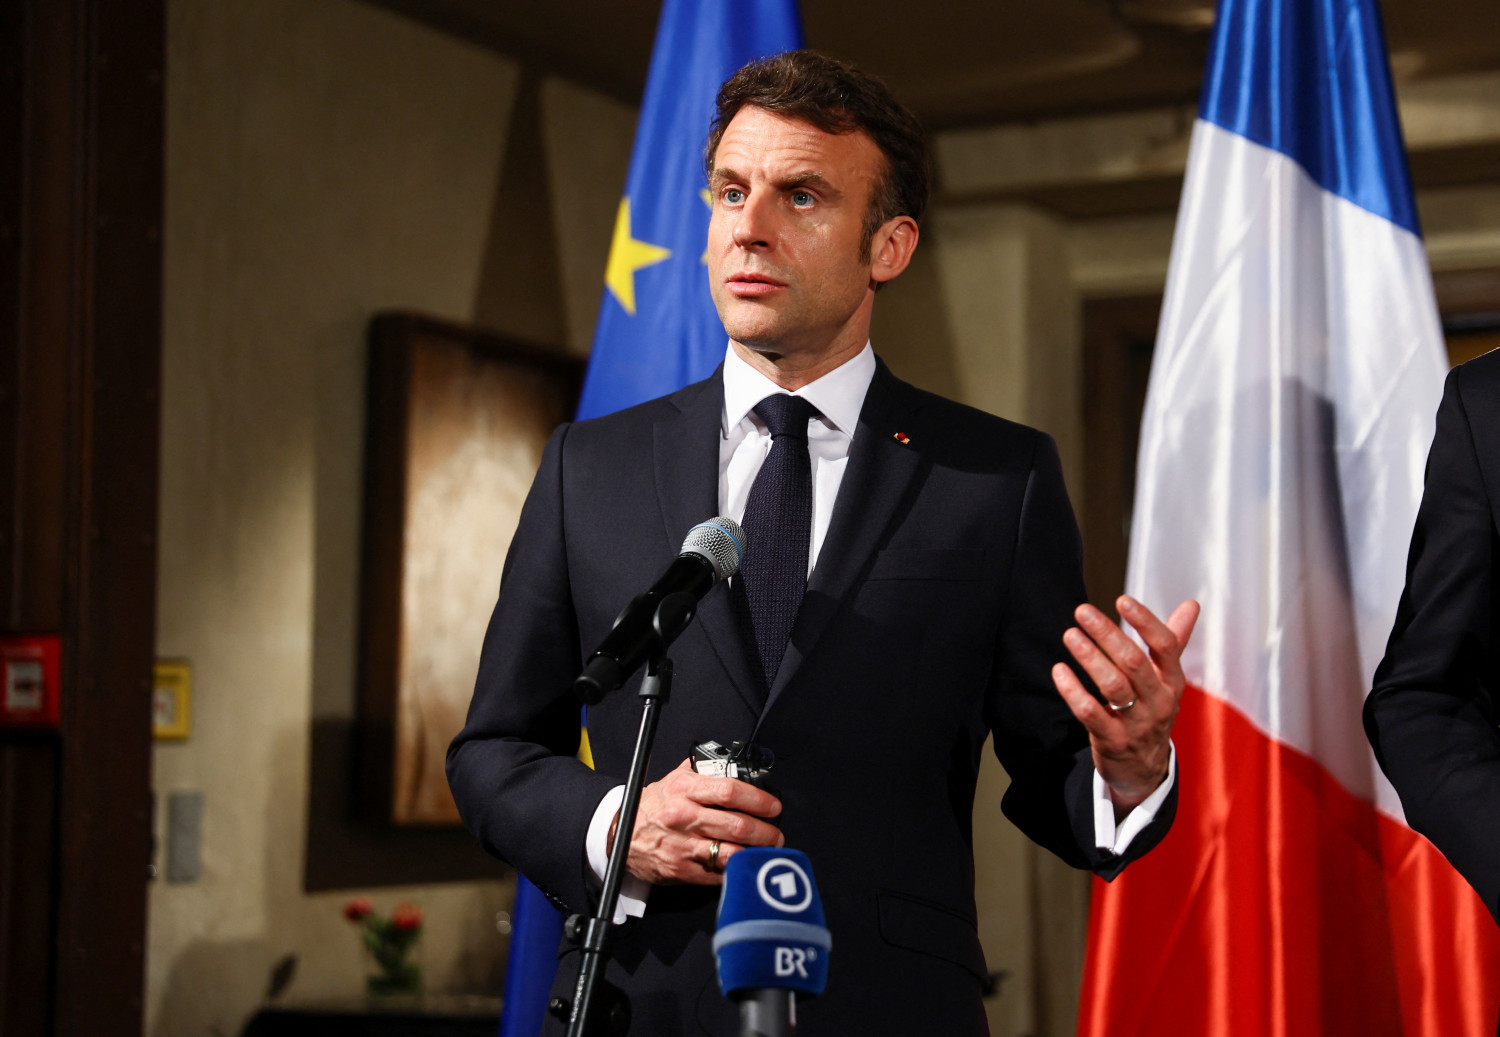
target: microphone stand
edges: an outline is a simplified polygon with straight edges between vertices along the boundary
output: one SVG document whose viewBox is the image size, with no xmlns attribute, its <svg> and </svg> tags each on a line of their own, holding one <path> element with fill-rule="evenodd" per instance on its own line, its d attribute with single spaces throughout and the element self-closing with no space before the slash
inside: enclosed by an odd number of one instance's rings
<svg viewBox="0 0 1500 1037">
<path fill-rule="evenodd" d="M 767 988 L 753 991 L 738 1000 L 740 1012 L 740 1037 L 792 1037 L 796 1034 L 795 995 L 791 989 Z"/>
<path fill-rule="evenodd" d="M 658 607 L 654 622 L 662 646 L 652 653 L 639 693 L 643 703 L 641 721 L 597 910 L 593 917 L 571 916 L 566 927 L 567 936 L 579 944 L 583 956 L 568 1023 L 567 1037 L 621 1037 L 629 1026 L 630 1010 L 624 994 L 603 979 L 615 914 L 633 830 L 661 710 L 670 697 L 673 667 L 663 647 L 692 620 L 697 605 L 690 595 L 680 593 L 667 596 Z M 601 985 L 606 991 L 602 1002 L 596 996 Z"/>
</svg>

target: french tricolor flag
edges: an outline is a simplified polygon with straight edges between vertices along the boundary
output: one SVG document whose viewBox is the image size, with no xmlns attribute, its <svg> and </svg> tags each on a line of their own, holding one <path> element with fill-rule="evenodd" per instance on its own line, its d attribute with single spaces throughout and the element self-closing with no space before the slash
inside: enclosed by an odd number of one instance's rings
<svg viewBox="0 0 1500 1037">
<path fill-rule="evenodd" d="M 1494 1034 L 1500 1003 L 1500 934 L 1480 900 L 1430 843 L 1409 828 L 1363 737 L 1360 708 L 1392 625 L 1447 362 L 1408 176 L 1375 0 L 1220 0 L 1198 121 L 1195 125 L 1142 429 L 1128 575 L 1128 593 L 1152 605 L 1197 597 L 1204 609 L 1184 661 L 1189 683 L 1175 730 L 1182 800 L 1169 838 L 1112 884 L 1096 883 L 1079 1037 L 1391 1034 L 1445 1037 Z"/>
</svg>

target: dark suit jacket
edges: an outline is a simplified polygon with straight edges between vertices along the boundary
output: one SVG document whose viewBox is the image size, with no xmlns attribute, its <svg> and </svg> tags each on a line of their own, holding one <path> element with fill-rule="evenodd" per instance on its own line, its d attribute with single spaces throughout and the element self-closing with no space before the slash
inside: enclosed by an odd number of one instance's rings
<svg viewBox="0 0 1500 1037">
<path fill-rule="evenodd" d="M 1043 434 L 922 392 L 894 378 L 881 364 L 867 395 L 828 533 L 764 712 L 753 708 L 754 680 L 728 595 L 717 588 L 703 600 L 697 619 L 672 647 L 676 684 L 662 720 L 648 782 L 679 764 L 695 741 L 755 738 L 772 749 L 786 843 L 810 855 L 834 939 L 828 990 L 798 1011 L 802 1034 L 985 1033 L 980 992 L 985 964 L 976 934 L 971 827 L 975 780 L 987 732 L 1012 780 L 1002 808 L 1029 836 L 1075 865 L 1111 877 L 1126 861 L 1093 848 L 1090 756 L 1085 735 L 1051 685 L 1048 668 L 1065 653 L 1059 640 L 1083 594 L 1077 533 L 1052 441 Z M 717 512 L 722 381 L 717 376 L 662 399 L 610 416 L 561 428 L 551 439 L 521 519 L 486 640 L 468 722 L 449 750 L 449 777 L 465 822 L 487 847 L 575 911 L 588 908 L 594 887 L 583 853 L 586 828 L 600 798 L 625 775 L 640 716 L 635 680 L 588 713 L 596 773 L 576 762 L 578 709 L 568 684 L 622 606 L 662 572 L 691 526 Z M 636 1035 L 734 1034 L 737 1016 L 718 992 L 709 942 L 718 895 L 715 887 L 656 887 L 643 920 L 626 924 L 609 977 L 631 993 Z M 1176 806 L 1171 802 L 1130 847 L 1133 858 L 1161 839 Z M 570 990 L 577 971 L 570 956 L 559 971 L 557 990 Z"/>
<path fill-rule="evenodd" d="M 1500 920 L 1500 734 L 1497 730 L 1500 681 L 1500 557 L 1496 546 L 1500 521 L 1500 354 L 1498 350 L 1454 369 L 1447 379 L 1427 468 L 1424 493 L 1411 544 L 1405 585 L 1392 634 L 1364 710 L 1365 727 L 1379 762 L 1399 794 L 1409 825 L 1429 838 L 1476 889 L 1491 912 Z"/>
</svg>

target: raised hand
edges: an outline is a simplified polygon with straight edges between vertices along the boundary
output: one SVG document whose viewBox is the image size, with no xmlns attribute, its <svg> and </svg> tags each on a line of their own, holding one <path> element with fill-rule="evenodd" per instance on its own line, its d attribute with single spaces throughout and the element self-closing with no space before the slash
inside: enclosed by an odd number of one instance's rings
<svg viewBox="0 0 1500 1037">
<path fill-rule="evenodd" d="M 1148 608 L 1126 595 L 1115 602 L 1122 618 L 1138 632 L 1148 648 L 1146 652 L 1094 606 L 1084 604 L 1074 610 L 1078 627 L 1070 628 L 1062 638 L 1070 653 L 1098 687 L 1106 703 L 1102 704 L 1086 690 L 1071 667 L 1059 662 L 1051 672 L 1057 690 L 1089 733 L 1094 766 L 1108 786 L 1119 817 L 1144 799 L 1166 778 L 1170 753 L 1169 738 L 1185 683 L 1180 661 L 1200 612 L 1197 601 L 1183 601 L 1163 624 Z"/>
</svg>

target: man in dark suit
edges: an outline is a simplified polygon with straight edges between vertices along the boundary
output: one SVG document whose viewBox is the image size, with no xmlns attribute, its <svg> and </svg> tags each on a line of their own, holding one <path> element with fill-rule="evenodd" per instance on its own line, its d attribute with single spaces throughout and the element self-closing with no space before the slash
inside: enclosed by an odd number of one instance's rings
<svg viewBox="0 0 1500 1037">
<path fill-rule="evenodd" d="M 1380 764 L 1398 792 L 1409 825 L 1429 838 L 1478 892 L 1489 911 L 1500 921 L 1500 825 L 1493 821 L 1500 800 L 1500 574 L 1500 350 L 1456 367 L 1448 376 L 1428 460 L 1424 492 L 1410 548 L 1406 582 L 1389 642 L 1364 709 L 1365 728 Z"/>
<path fill-rule="evenodd" d="M 877 81 L 833 60 L 800 51 L 746 67 L 722 87 L 707 155 L 713 205 L 707 255 L 711 290 L 731 342 L 713 378 L 637 408 L 560 428 L 550 441 L 520 521 L 485 644 L 469 720 L 449 751 L 449 778 L 469 829 L 562 905 L 585 911 L 597 888 L 641 711 L 631 683 L 588 712 L 595 771 L 577 764 L 577 703 L 568 686 L 621 607 L 663 571 L 692 525 L 714 514 L 743 515 L 750 542 L 740 577 L 704 598 L 696 620 L 672 647 L 676 678 L 628 854 L 631 920 L 619 932 L 608 977 L 631 997 L 635 1035 L 734 1034 L 736 1013 L 717 991 L 710 942 L 722 865 L 743 846 L 787 844 L 808 853 L 819 881 L 835 946 L 827 993 L 798 1010 L 803 1034 L 984 1034 L 982 953 L 976 936 L 971 820 L 982 743 L 989 732 L 1012 781 L 1001 806 L 1028 835 L 1075 865 L 1110 878 L 1164 835 L 1176 802 L 1169 732 L 1183 685 L 1178 659 L 1197 613 L 1185 602 L 1166 623 L 1124 597 L 1120 609 L 1150 648 L 1149 655 L 1084 600 L 1077 533 L 1052 441 L 1043 434 L 928 394 L 899 381 L 871 353 L 867 335 L 875 291 L 907 267 L 927 195 L 927 160 L 919 127 Z M 774 751 L 773 794 L 732 779 L 695 774 L 683 760 L 693 743 L 753 739 Z M 1103 695 L 1096 699 L 1058 658 L 1064 643 Z M 577 970 L 564 964 L 555 990 L 569 991 Z"/>
</svg>

